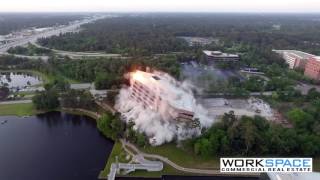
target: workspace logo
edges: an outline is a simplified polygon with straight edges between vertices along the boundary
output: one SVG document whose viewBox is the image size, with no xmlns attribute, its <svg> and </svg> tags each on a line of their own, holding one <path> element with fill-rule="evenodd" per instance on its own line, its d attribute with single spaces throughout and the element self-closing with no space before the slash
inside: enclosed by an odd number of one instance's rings
<svg viewBox="0 0 320 180">
<path fill-rule="evenodd" d="M 220 172 L 312 172 L 312 158 L 220 158 Z"/>
</svg>

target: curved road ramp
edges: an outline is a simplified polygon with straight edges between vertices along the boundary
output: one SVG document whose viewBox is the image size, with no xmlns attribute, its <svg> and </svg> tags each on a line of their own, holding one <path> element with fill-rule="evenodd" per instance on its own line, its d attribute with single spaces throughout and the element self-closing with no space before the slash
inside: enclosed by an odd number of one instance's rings
<svg viewBox="0 0 320 180">
<path fill-rule="evenodd" d="M 124 170 L 125 172 L 125 174 L 127 174 L 136 170 L 145 170 L 150 172 L 155 171 L 162 171 L 163 167 L 163 163 L 160 161 L 153 161 L 143 160 L 145 161 L 138 163 L 140 164 L 122 163 L 112 163 L 111 168 L 110 166 L 110 171 L 108 175 L 108 180 L 114 180 L 116 175 L 116 174 L 120 172 L 120 170 Z"/>
</svg>

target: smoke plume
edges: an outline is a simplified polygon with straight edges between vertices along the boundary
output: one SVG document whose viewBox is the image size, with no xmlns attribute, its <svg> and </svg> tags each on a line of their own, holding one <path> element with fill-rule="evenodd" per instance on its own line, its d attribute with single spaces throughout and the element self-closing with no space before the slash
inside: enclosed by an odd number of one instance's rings
<svg viewBox="0 0 320 180">
<path fill-rule="evenodd" d="M 194 126 L 193 122 L 179 122 L 169 118 L 170 117 L 166 111 L 167 107 L 160 107 L 165 111 L 157 111 L 150 108 L 146 108 L 140 103 L 130 97 L 131 93 L 131 88 L 127 86 L 124 86 L 117 97 L 115 107 L 125 118 L 121 118 L 128 123 L 131 121 L 135 123 L 133 128 L 138 131 L 144 133 L 148 136 L 150 144 L 157 146 L 158 145 L 175 140 L 179 141 L 196 136 L 200 136 L 202 128 L 206 128 L 212 125 L 214 119 L 208 117 L 208 113 L 206 109 L 200 105 L 196 103 L 196 100 L 192 92 L 192 85 L 187 82 L 181 82 L 177 81 L 172 77 L 166 73 L 156 71 L 152 73 L 161 78 L 162 82 L 161 87 L 166 93 L 161 94 L 162 98 L 170 100 L 173 104 L 178 102 L 191 111 L 194 112 L 194 118 L 197 119 L 198 124 Z M 128 73 L 127 77 L 133 78 L 133 73 Z M 149 87 L 153 84 L 147 83 Z M 161 106 L 166 106 L 165 104 L 161 104 Z M 153 87 L 149 88 L 153 90 Z"/>
</svg>

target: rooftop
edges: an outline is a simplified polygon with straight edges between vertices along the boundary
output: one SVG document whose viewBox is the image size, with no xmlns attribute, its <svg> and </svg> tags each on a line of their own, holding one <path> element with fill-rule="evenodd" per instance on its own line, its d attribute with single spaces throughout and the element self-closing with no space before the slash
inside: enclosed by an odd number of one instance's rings
<svg viewBox="0 0 320 180">
<path fill-rule="evenodd" d="M 305 59 L 315 56 L 315 55 L 300 51 L 296 50 L 272 50 L 275 52 L 279 53 L 283 53 L 287 52 L 285 53 L 290 53 L 294 54 L 294 55 L 299 57 Z"/>
<path fill-rule="evenodd" d="M 204 51 L 202 52 L 208 56 L 221 57 L 239 57 L 239 55 L 235 54 L 223 53 L 220 51 L 216 51 L 202 50 Z"/>
<path fill-rule="evenodd" d="M 92 86 L 92 84 L 88 83 L 76 83 L 78 84 L 74 83 L 76 84 L 70 84 L 70 88 L 72 89 L 79 90 L 90 89 Z"/>
</svg>

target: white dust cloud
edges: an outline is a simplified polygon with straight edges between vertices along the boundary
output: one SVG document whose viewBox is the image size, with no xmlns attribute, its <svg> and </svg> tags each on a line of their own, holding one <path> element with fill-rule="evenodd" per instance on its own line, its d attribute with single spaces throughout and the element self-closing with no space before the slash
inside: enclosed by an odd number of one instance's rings
<svg viewBox="0 0 320 180">
<path fill-rule="evenodd" d="M 158 111 L 153 110 L 150 108 L 144 108 L 142 104 L 130 97 L 131 93 L 131 87 L 126 86 L 121 89 L 119 94 L 116 99 L 115 107 L 122 115 L 122 119 L 128 123 L 131 121 L 135 123 L 134 129 L 147 135 L 149 139 L 150 144 L 157 146 L 158 145 L 175 140 L 179 141 L 196 136 L 201 135 L 201 129 L 210 127 L 214 121 L 213 117 L 209 119 L 207 110 L 200 105 L 196 103 L 196 100 L 192 92 L 192 87 L 190 83 L 177 81 L 172 77 L 166 73 L 156 71 L 152 73 L 156 75 L 161 79 L 161 89 L 163 89 L 165 93 L 161 93 L 161 98 L 167 100 L 171 104 L 177 104 L 181 106 L 185 109 L 194 112 L 194 118 L 198 119 L 199 125 L 196 127 L 194 121 L 188 123 L 184 122 L 179 122 L 174 120 L 168 116 L 168 108 L 166 104 L 162 102 Z M 145 85 L 150 89 L 155 89 L 154 84 L 145 81 Z M 131 78 L 133 77 L 133 73 L 125 75 Z"/>
</svg>

